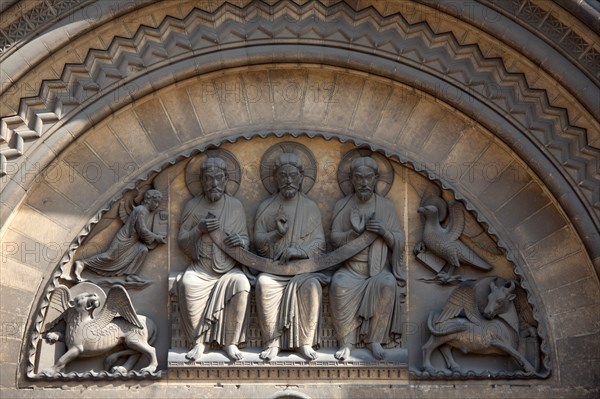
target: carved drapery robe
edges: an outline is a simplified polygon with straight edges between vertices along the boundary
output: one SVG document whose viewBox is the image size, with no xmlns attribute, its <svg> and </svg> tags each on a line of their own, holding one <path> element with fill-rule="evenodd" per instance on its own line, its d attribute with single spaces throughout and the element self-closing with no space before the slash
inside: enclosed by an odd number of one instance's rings
<svg viewBox="0 0 600 399">
<path fill-rule="evenodd" d="M 92 271 L 97 274 L 105 276 L 118 276 L 131 275 L 137 273 L 144 261 L 149 251 L 149 246 L 154 243 L 159 236 L 151 231 L 148 227 L 149 219 L 153 216 L 144 205 L 139 205 L 134 207 L 128 219 L 118 232 L 106 251 L 97 255 L 80 260 L 88 270 Z"/>
<path fill-rule="evenodd" d="M 403 233 L 393 202 L 375 193 L 367 203 L 361 203 L 354 195 L 348 196 L 338 202 L 334 208 L 332 231 L 332 240 L 335 247 L 341 247 L 356 236 L 352 228 L 350 217 L 352 208 L 357 207 L 360 215 L 368 219 L 374 212 L 376 217 L 393 236 L 393 246 L 389 248 L 383 237 L 379 237 L 368 247 L 347 261 L 333 276 L 329 292 L 331 313 L 335 326 L 338 339 L 347 338 L 352 345 L 360 342 L 389 344 L 398 340 L 401 333 L 401 303 L 405 294 L 404 289 L 395 282 L 406 283 L 402 267 Z M 376 313 L 379 317 L 376 327 L 372 322 Z M 384 296 L 389 294 L 391 290 L 391 303 Z"/>
<path fill-rule="evenodd" d="M 277 337 L 281 349 L 294 349 L 304 345 L 316 346 L 319 340 L 320 313 L 314 317 L 309 316 L 310 301 L 318 301 L 320 309 L 321 295 L 321 285 L 328 283 L 330 278 L 326 273 L 308 273 L 290 277 L 263 273 L 258 276 L 256 287 L 256 298 L 263 339 L 263 344 L 267 345 Z M 281 201 L 278 194 L 264 201 L 258 208 L 255 226 L 255 242 L 257 251 L 260 255 L 275 259 L 288 247 L 299 247 L 310 257 L 325 250 L 325 242 L 320 211 L 316 204 L 302 193 L 298 193 L 291 201 Z M 284 206 L 290 227 L 285 235 L 278 240 L 268 240 L 267 233 L 276 229 L 275 218 L 280 206 Z M 310 284 L 318 285 L 318 298 L 309 298 L 304 292 Z"/>
<path fill-rule="evenodd" d="M 249 242 L 244 209 L 240 201 L 226 194 L 218 202 L 210 202 L 203 197 L 195 197 L 187 203 L 183 213 L 178 239 L 179 246 L 193 261 L 188 267 L 177 285 L 182 327 L 189 345 L 194 344 L 201 335 L 207 333 L 202 340 L 206 343 L 216 342 L 221 345 L 237 344 L 244 341 L 248 318 L 247 311 L 242 320 L 235 321 L 239 328 L 234 331 L 225 331 L 228 316 L 227 305 L 233 296 L 240 292 L 250 292 L 250 285 L 248 279 L 234 260 L 215 244 L 208 233 L 201 234 L 196 227 L 201 220 L 205 219 L 210 211 L 219 220 L 221 229 L 229 233 L 238 233 L 245 242 Z"/>
</svg>

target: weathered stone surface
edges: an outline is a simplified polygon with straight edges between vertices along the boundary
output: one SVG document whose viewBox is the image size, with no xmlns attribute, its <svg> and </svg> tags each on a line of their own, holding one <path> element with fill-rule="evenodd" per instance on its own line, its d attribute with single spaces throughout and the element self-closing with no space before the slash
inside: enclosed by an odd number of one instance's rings
<svg viewBox="0 0 600 399">
<path fill-rule="evenodd" d="M 593 277 L 590 277 L 567 284 L 561 286 L 555 289 L 550 290 L 546 296 L 545 294 L 545 302 L 549 308 L 551 308 L 558 313 L 569 312 L 597 304 L 597 299 L 595 293 L 597 285 Z"/>
<path fill-rule="evenodd" d="M 564 218 L 553 205 L 549 205 L 534 213 L 529 217 L 523 220 L 514 230 L 515 237 L 516 241 L 525 242 L 526 239 L 530 242 L 536 242 L 540 240 L 554 232 L 559 230 L 565 226 L 566 222 Z"/>
<path fill-rule="evenodd" d="M 571 311 L 554 315 L 550 315 L 550 322 L 554 327 L 555 335 L 557 339 L 567 338 L 566 337 L 596 334 L 598 331 L 597 321 L 600 316 L 600 304 L 593 304 L 581 308 L 575 309 Z"/>
<path fill-rule="evenodd" d="M 441 121 L 406 141 L 412 146 L 380 146 L 421 165 L 440 162 L 449 153 L 440 178 L 476 208 L 474 212 L 494 231 L 517 242 L 515 252 L 538 298 L 552 337 L 576 338 L 583 332 L 593 332 L 597 319 L 598 283 L 586 251 L 591 252 L 598 273 L 597 229 L 584 229 L 582 225 L 597 226 L 597 216 L 569 208 L 591 192 L 588 210 L 594 210 L 594 186 L 586 182 L 594 172 L 595 153 L 590 151 L 600 138 L 595 97 L 597 76 L 588 72 L 598 64 L 597 34 L 565 9 L 536 1 L 511 10 L 513 3 L 466 5 L 374 1 L 346 3 L 363 11 L 359 18 L 350 8 L 329 2 L 297 15 L 302 6 L 281 7 L 284 1 L 265 8 L 264 33 L 250 29 L 261 14 L 237 14 L 248 2 L 222 7 L 218 18 L 201 13 L 203 39 L 214 53 L 196 63 L 198 70 L 207 65 L 242 66 L 238 71 L 222 69 L 217 75 L 193 77 L 198 82 L 243 82 L 251 75 L 261 84 L 272 75 L 278 78 L 308 76 L 303 105 L 284 103 L 284 96 L 257 102 L 224 103 L 220 97 L 202 102 L 190 95 L 194 110 L 181 93 L 191 87 L 178 71 L 163 53 L 173 51 L 181 56 L 196 44 L 187 34 L 193 18 L 170 25 L 164 16 L 183 19 L 193 7 L 219 11 L 220 2 L 141 3 L 133 5 L 111 1 L 103 3 L 104 16 L 85 18 L 82 10 L 58 23 L 35 28 L 39 21 L 31 17 L 22 47 L 2 61 L 2 116 L 22 113 L 28 124 L 17 133 L 3 129 L 3 149 L 14 150 L 22 137 L 29 175 L 15 176 L 2 193 L 2 242 L 39 243 L 70 242 L 81 227 L 117 192 L 165 157 L 164 148 L 178 154 L 190 149 L 175 140 L 205 142 L 195 129 L 195 112 L 207 132 L 229 134 L 280 130 L 323 130 L 374 143 L 392 142 L 407 125 L 415 131 L 440 115 Z M 387 395 L 457 396 L 591 396 L 599 393 L 565 386 L 592 386 L 598 379 L 596 362 L 578 362 L 581 352 L 590 353 L 579 344 L 560 352 L 556 374 L 549 380 L 535 382 L 536 388 L 459 384 L 454 388 L 378 388 Z M 147 101 L 135 93 L 115 101 L 112 92 L 103 90 L 90 102 L 72 101 L 59 81 L 46 84 L 43 99 L 25 99 L 37 96 L 43 80 L 62 79 L 72 88 L 81 82 L 120 83 L 114 72 L 124 73 L 123 79 L 138 79 L 140 93 L 149 91 L 162 106 L 148 110 L 150 128 L 137 119 L 129 103 Z M 35 266 L 47 270 L 46 279 L 54 266 L 33 265 L 29 254 L 24 265 L 11 254 L 6 262 L 2 250 L 2 298 L 11 285 L 25 289 L 16 296 L 30 307 L 39 283 Z M 58 156 L 81 161 L 74 181 L 40 182 L 35 166 L 49 163 Z M 342 103 L 310 102 L 311 82 L 346 86 Z M 421 90 L 449 101 L 457 108 L 432 106 L 427 116 L 413 113 Z M 265 388 L 206 387 L 213 395 L 265 395 Z M 218 41 L 246 44 L 259 36 L 263 43 L 242 48 L 230 57 L 221 57 Z M 342 392 L 328 385 L 307 390 L 332 396 L 367 392 L 364 387 Z M 326 220 L 331 220 L 329 207 L 340 193 L 329 190 L 318 201 Z M 156 385 L 140 389 L 152 395 L 176 393 L 190 388 Z M 179 267 L 179 256 L 156 255 L 154 260 L 164 268 Z M 162 63 L 164 73 L 144 82 L 150 63 Z M 487 175 L 474 168 L 464 173 L 463 162 L 484 161 Z M 307 39 L 320 58 L 302 52 L 296 43 Z M 269 23 L 282 15 L 287 27 L 271 34 Z M 62 391 L 9 392 L 25 396 L 62 395 Z M 323 145 L 321 156 L 335 158 L 343 150 Z M 103 166 L 122 161 L 133 167 L 117 172 Z M 395 74 L 386 74 L 381 57 L 390 56 Z M 492 105 L 499 118 L 486 120 L 486 102 Z M 406 260 L 416 279 L 424 274 L 412 260 Z M 73 118 L 68 112 L 79 104 L 89 109 Z M 125 106 L 117 118 L 97 115 Z M 510 164 L 517 165 L 519 178 L 510 183 Z M 28 128 L 53 135 L 27 138 Z M 463 88 L 460 99 L 446 91 L 455 85 Z M 398 206 L 414 210 L 413 204 L 396 196 Z M 540 190 L 522 190 L 526 182 L 540 183 Z M 176 90 L 160 92 L 161 87 L 178 81 Z M 314 65 L 276 65 L 279 61 L 304 62 Z M 120 388 L 101 383 L 112 397 Z M 78 148 L 70 143 L 85 133 L 80 143 L 91 143 Z M 103 395 L 102 390 L 93 387 L 83 395 Z M 398 29 L 402 40 L 385 42 Z M 365 73 L 392 76 L 390 83 Z M 413 224 L 419 220 L 408 212 L 403 218 Z M 329 63 L 348 68 L 336 71 L 323 65 Z M 399 45 L 418 43 L 417 47 L 395 50 Z M 60 129 L 61 122 L 74 128 L 67 133 Z M 461 167 L 461 180 L 454 179 L 456 166 Z M 497 163 L 502 177 L 491 177 Z M 209 30 L 227 25 L 217 36 Z M 65 62 L 88 64 L 64 68 Z M 515 136 L 502 136 L 502 132 L 513 129 Z M 118 34 L 109 53 L 102 53 Z M 118 47 L 134 36 L 134 44 Z M 92 120 L 100 128 L 88 132 Z M 551 44 L 555 33 L 564 40 Z M 431 293 L 413 282 L 415 290 Z M 502 16 L 487 7 L 507 11 Z M 456 130 L 466 120 L 470 128 Z M 398 12 L 403 17 L 380 17 Z M 551 351 L 563 344 L 550 342 Z M 419 76 L 412 80 L 408 75 L 416 70 Z M 448 135 L 443 134 L 445 125 L 452 126 Z M 257 195 L 248 208 L 256 209 Z M 125 395 L 139 390 L 122 389 Z M 520 167 L 528 161 L 531 171 Z M 119 8 L 108 12 L 106 4 Z M 81 91 L 95 92 L 92 85 Z M 434 386 L 420 380 L 416 385 Z M 320 11 L 334 12 L 325 18 Z M 370 25 L 377 34 L 369 37 Z M 173 191 L 186 188 L 174 184 Z M 284 36 L 289 42 L 275 42 Z M 52 57 L 43 58 L 51 48 Z"/>
<path fill-rule="evenodd" d="M 16 378 L 17 364 L 13 362 L 2 362 L 0 365 L 0 394 L 8 395 L 6 388 L 10 388 L 14 389 L 16 386 L 15 382 Z M 5 393 L 1 393 L 4 389 Z"/>
<path fill-rule="evenodd" d="M 167 150 L 176 145 L 179 141 L 170 122 L 167 113 L 162 103 L 159 99 L 152 99 L 134 107 L 134 111 L 155 147 L 159 152 Z"/>
<path fill-rule="evenodd" d="M 584 258 L 579 254 L 575 253 L 564 258 L 546 265 L 541 268 L 534 271 L 536 278 L 537 284 L 543 295 L 549 295 L 548 290 L 560 287 L 582 279 L 590 277 L 591 269 Z"/>
</svg>

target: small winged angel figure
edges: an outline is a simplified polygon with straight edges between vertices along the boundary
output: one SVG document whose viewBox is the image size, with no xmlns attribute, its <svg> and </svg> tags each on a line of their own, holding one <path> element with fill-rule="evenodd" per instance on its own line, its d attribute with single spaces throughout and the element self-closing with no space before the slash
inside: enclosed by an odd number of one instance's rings
<svg viewBox="0 0 600 399">
<path fill-rule="evenodd" d="M 108 353 L 122 345 L 126 348 L 113 353 L 106 358 L 104 366 L 111 373 L 126 374 L 137 362 L 141 354 L 145 355 L 150 363 L 139 372 L 155 373 L 158 364 L 154 346 L 149 345 L 156 339 L 156 326 L 150 318 L 137 314 L 125 289 L 119 285 L 113 286 L 108 292 L 104 304 L 100 309 L 101 299 L 97 292 L 84 292 L 72 297 L 69 288 L 59 284 L 53 292 L 49 306 L 62 314 L 49 323 L 43 336 L 49 344 L 64 340 L 68 351 L 51 368 L 42 372 L 47 376 L 54 376 L 63 371 L 68 363 L 79 357 L 92 357 Z M 121 356 L 129 356 L 123 366 L 113 366 Z M 60 323 L 65 321 L 64 333 L 60 332 Z M 101 292 L 101 287 L 96 288 Z"/>
<path fill-rule="evenodd" d="M 64 272 L 62 278 L 68 281 L 73 280 L 77 282 L 85 281 L 81 274 L 85 269 L 97 275 L 108 277 L 108 279 L 94 282 L 101 285 L 123 284 L 131 288 L 140 287 L 150 283 L 137 275 L 150 250 L 154 249 L 157 245 L 166 243 L 166 213 L 158 210 L 162 197 L 161 191 L 150 189 L 144 193 L 144 199 L 141 204 L 133 207 L 129 213 L 123 201 L 119 206 L 119 216 L 123 225 L 111 242 L 107 250 L 103 252 L 93 256 L 73 261 L 73 279 Z M 124 279 L 118 278 L 125 275 Z"/>
</svg>

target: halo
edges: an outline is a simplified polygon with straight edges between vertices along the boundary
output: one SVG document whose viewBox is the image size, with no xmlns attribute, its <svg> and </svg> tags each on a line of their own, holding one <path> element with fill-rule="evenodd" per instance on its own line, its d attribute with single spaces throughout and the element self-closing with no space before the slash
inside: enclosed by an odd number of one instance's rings
<svg viewBox="0 0 600 399">
<path fill-rule="evenodd" d="M 222 149 L 209 149 L 191 158 L 186 166 L 185 175 L 185 179 L 188 189 L 195 197 L 203 194 L 202 182 L 200 180 L 200 169 L 203 162 L 210 157 L 217 157 L 223 159 L 227 165 L 228 181 L 225 190 L 226 193 L 233 196 L 237 191 L 240 185 L 241 177 L 241 170 L 240 165 L 235 156 L 229 151 Z"/>
<path fill-rule="evenodd" d="M 442 197 L 438 196 L 429 196 L 422 199 L 420 206 L 424 206 L 431 205 L 435 206 L 438 210 L 438 218 L 440 222 L 444 221 L 448 214 L 448 204 Z"/>
<path fill-rule="evenodd" d="M 384 197 L 390 190 L 394 180 L 394 170 L 389 160 L 381 154 L 368 149 L 359 149 L 361 148 L 348 151 L 342 158 L 339 165 L 337 177 L 339 186 L 344 195 L 351 195 L 354 191 L 350 174 L 350 167 L 353 160 L 359 157 L 371 157 L 376 161 L 379 171 L 379 177 L 375 187 L 375 192 Z"/>
<path fill-rule="evenodd" d="M 260 169 L 260 178 L 265 188 L 270 194 L 274 194 L 278 189 L 277 184 L 273 176 L 273 169 L 277 158 L 284 153 L 293 153 L 299 157 L 302 162 L 304 169 L 304 178 L 302 182 L 301 190 L 304 194 L 308 193 L 315 183 L 317 173 L 316 160 L 311 151 L 304 145 L 294 142 L 289 141 L 276 144 L 267 149 L 261 158 Z"/>
<path fill-rule="evenodd" d="M 96 293 L 98 296 L 100 304 L 93 312 L 93 317 L 97 316 L 97 313 L 100 312 L 103 307 L 106 300 L 106 294 L 102 288 L 95 284 L 90 282 L 82 282 L 75 285 L 69 289 L 71 297 L 72 298 L 78 295 L 84 293 Z"/>
</svg>

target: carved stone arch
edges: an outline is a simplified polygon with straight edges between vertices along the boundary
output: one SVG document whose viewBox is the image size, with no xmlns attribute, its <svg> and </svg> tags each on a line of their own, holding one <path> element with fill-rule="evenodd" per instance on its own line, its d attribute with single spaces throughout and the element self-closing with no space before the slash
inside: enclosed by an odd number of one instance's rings
<svg viewBox="0 0 600 399">
<path fill-rule="evenodd" d="M 42 209 L 50 215 L 62 209 L 57 200 L 63 196 L 75 199 L 78 207 L 86 214 L 94 213 L 93 221 L 98 221 L 106 207 L 139 182 L 201 149 L 265 137 L 286 136 L 333 139 L 371 148 L 412 167 L 453 192 L 456 198 L 464 201 L 468 209 L 474 210 L 478 218 L 498 240 L 498 245 L 506 250 L 508 259 L 514 263 L 516 275 L 521 276 L 525 289 L 534 297 L 540 294 L 527 282 L 535 279 L 533 266 L 537 260 L 519 244 L 519 237 L 532 239 L 532 234 L 537 228 L 535 218 L 523 223 L 514 218 L 508 223 L 500 215 L 509 215 L 523 205 L 521 201 L 541 201 L 547 209 L 540 217 L 552 216 L 557 222 L 536 234 L 542 239 L 568 225 L 567 219 L 525 164 L 491 133 L 467 116 L 454 111 L 428 94 L 416 92 L 407 86 L 376 76 L 330 67 L 300 64 L 288 66 L 279 64 L 268 72 L 282 76 L 308 76 L 312 73 L 338 82 L 340 91 L 334 101 L 328 118 L 333 122 L 319 130 L 314 122 L 321 119 L 296 112 L 300 106 L 275 102 L 275 114 L 254 109 L 257 123 L 244 124 L 243 107 L 264 107 L 265 101 L 251 105 L 244 100 L 241 108 L 237 101 L 230 103 L 221 94 L 212 91 L 204 102 L 200 102 L 202 90 L 218 82 L 224 85 L 237 81 L 248 81 L 248 76 L 265 75 L 264 66 L 225 70 L 180 82 L 152 93 L 115 113 L 99 120 L 94 127 L 81 135 L 77 144 L 66 148 L 56 161 L 59 169 L 65 168 L 82 183 L 99 194 L 93 197 L 77 198 L 71 194 L 78 189 L 74 184 L 65 184 L 64 178 L 34 187 L 27 202 L 32 208 Z M 508 179 L 522 176 L 523 197 L 511 204 L 510 197 L 501 204 L 492 205 L 500 193 L 479 197 L 475 192 L 497 191 L 493 188 L 494 179 L 486 182 L 483 174 L 473 175 L 473 180 L 449 176 L 431 166 L 433 159 L 446 159 L 448 151 L 467 166 L 483 155 L 490 161 L 496 159 Z M 369 135 L 369 104 L 352 95 L 347 103 L 347 92 L 357 86 L 367 86 L 371 92 L 382 91 L 388 93 L 377 100 L 382 103 L 395 93 L 397 104 L 390 104 L 390 114 L 403 104 L 413 102 L 419 103 L 421 108 L 403 122 L 415 131 L 406 131 L 404 139 L 397 142 L 387 129 L 376 129 Z M 90 230 L 89 217 L 80 215 L 67 222 L 71 229 L 84 228 L 76 241 L 81 242 Z M 136 167 L 119 174 L 109 165 L 117 159 L 129 159 Z M 99 165 L 104 175 L 98 180 L 82 167 L 86 161 Z M 213 133 L 194 130 L 193 125 L 205 127 L 210 121 L 221 125 Z M 431 126 L 420 127 L 418 123 L 428 118 L 435 119 L 436 114 L 443 115 L 443 121 Z M 545 337 L 546 316 L 536 310 L 535 318 L 541 322 L 540 336 Z M 196 116 L 184 124 L 176 116 L 185 111 Z M 544 341 L 546 369 L 550 368 L 550 350 Z M 240 117 L 242 122 L 227 128 L 225 121 Z M 165 113 L 165 104 L 175 105 L 170 116 Z M 55 193 L 48 198 L 47 185 L 52 186 Z M 518 226 L 519 235 L 515 237 L 511 226 Z M 310 129 L 298 129 L 296 125 L 314 126 Z M 474 153 L 467 149 L 476 143 L 477 149 Z M 350 120 L 354 120 L 352 129 L 346 129 Z M 297 117 L 285 119 L 286 112 Z M 437 147 L 445 135 L 443 148 Z M 498 213 L 498 205 L 504 205 L 504 210 Z M 431 129 L 431 137 L 424 137 Z M 136 143 L 129 147 L 124 143 Z"/>
<path fill-rule="evenodd" d="M 108 182 L 91 182 L 61 157 L 82 149 L 97 161 L 104 172 L 115 174 L 110 168 L 110 158 L 96 157 L 102 144 L 99 133 L 92 145 L 88 141 L 96 131 L 124 145 L 126 138 L 113 129 L 101 131 L 101 124 L 117 120 L 145 102 L 160 98 L 159 90 L 178 87 L 197 74 L 208 77 L 210 71 L 233 68 L 224 72 L 230 74 L 251 64 L 285 67 L 284 62 L 298 62 L 298 52 L 302 51 L 302 61 L 338 67 L 363 77 L 376 88 L 399 81 L 416 90 L 442 99 L 440 107 L 476 122 L 475 126 L 498 136 L 489 145 L 518 155 L 511 164 L 524 174 L 526 181 L 500 187 L 513 189 L 514 204 L 524 205 L 532 212 L 523 225 L 505 222 L 511 212 L 497 213 L 497 208 L 483 200 L 503 193 L 501 188 L 467 190 L 462 185 L 455 192 L 467 192 L 474 209 L 487 211 L 485 221 L 501 235 L 520 243 L 524 237 L 533 241 L 516 256 L 528 258 L 524 263 L 525 279 L 541 299 L 544 317 L 548 319 L 551 350 L 559 371 L 549 384 L 584 385 L 595 377 L 587 364 L 598 364 L 586 354 L 585 346 L 597 339 L 596 316 L 598 307 L 597 276 L 591 263 L 598 260 L 597 185 L 597 151 L 588 142 L 579 120 L 573 121 L 573 107 L 546 94 L 552 90 L 546 83 L 534 84 L 514 67 L 477 48 L 412 20 L 403 27 L 424 39 L 425 44 L 457 50 L 447 61 L 459 60 L 466 53 L 469 61 L 461 65 L 465 80 L 474 75 L 503 88 L 505 96 L 492 105 L 466 82 L 450 84 L 445 70 L 437 64 L 443 51 L 408 56 L 404 69 L 398 68 L 397 54 L 384 49 L 373 49 L 373 42 L 355 43 L 352 35 L 340 39 L 333 28 L 331 38 L 307 39 L 304 47 L 296 37 L 273 52 L 268 46 L 244 47 L 249 42 L 240 38 L 239 48 L 222 49 L 212 54 L 211 63 L 204 63 L 209 57 L 200 57 L 175 64 L 165 61 L 153 72 L 146 66 L 144 58 L 160 61 L 168 51 L 156 29 L 144 27 L 135 36 L 140 42 L 123 38 L 115 39 L 110 51 L 92 51 L 87 60 L 101 79 L 101 85 L 85 77 L 89 70 L 85 64 L 65 67 L 64 80 L 47 81 L 38 99 L 24 99 L 20 116 L 10 115 L 2 120 L 2 152 L 12 164 L 2 183 L 2 204 L 12 211 L 3 214 L 3 243 L 26 243 L 14 251 L 10 248 L 3 279 L 18 279 L 19 274 L 35 279 L 48 277 L 58 256 L 67 249 L 54 240 L 69 242 L 109 197 L 126 188 L 129 179 L 142 169 L 151 170 L 154 155 L 162 156 L 161 151 L 149 151 L 147 158 L 124 152 L 137 167 L 131 173 L 117 174 L 116 186 Z M 358 18 L 377 26 L 376 37 L 381 37 L 397 16 L 380 17 L 374 8 L 355 13 L 350 6 L 318 6 L 355 23 Z M 216 142 L 242 133 L 241 128 L 228 135 L 224 130 L 214 129 L 193 144 Z M 81 98 L 68 91 L 66 108 L 56 107 L 51 94 L 77 87 Z M 71 200 L 89 189 L 98 194 L 98 202 Z M 26 253 L 29 244 L 54 255 L 38 259 Z M 336 135 L 349 133 L 357 141 L 369 129 L 338 129 Z M 115 89 L 132 82 L 139 85 L 133 96 Z M 254 125 L 251 133 L 292 131 L 294 127 L 278 130 Z M 436 170 L 425 162 L 415 161 L 430 177 L 437 179 Z M 17 298 L 30 305 L 33 296 L 15 290 Z M 135 64 L 148 68 L 141 71 L 125 68 Z M 80 103 L 84 92 L 90 92 L 89 102 Z M 231 6 L 221 8 L 219 12 L 233 12 Z M 176 25 L 183 17 L 168 19 Z M 56 170 L 63 170 L 63 178 L 57 178 Z M 451 179 L 447 188 L 459 183 Z M 398 148 L 395 153 L 410 157 Z M 127 72 L 123 78 L 117 76 L 122 70 Z M 390 143 L 378 143 L 383 150 Z M 9 345 L 21 345 L 15 338 Z M 588 51 L 594 57 L 595 46 Z M 398 45 L 393 39 L 388 45 Z M 377 57 L 366 57 L 373 52 Z"/>
<path fill-rule="evenodd" d="M 469 115 L 476 116 L 487 127 L 495 132 L 527 161 L 543 180 L 550 169 L 558 176 L 545 182 L 560 200 L 570 190 L 580 201 L 562 201 L 564 209 L 572 216 L 586 211 L 595 225 L 576 219 L 583 237 L 593 238 L 599 225 L 600 183 L 591 171 L 597 169 L 597 150 L 585 144 L 584 131 L 571 125 L 565 111 L 551 105 L 544 91 L 530 89 L 522 74 L 508 73 L 501 59 L 486 59 L 475 45 L 462 46 L 451 34 L 435 34 L 426 23 L 409 24 L 399 13 L 385 18 L 371 7 L 354 15 L 351 9 L 342 3 L 329 7 L 310 2 L 301 7 L 285 1 L 275 5 L 283 17 L 273 19 L 267 16 L 272 10 L 262 3 L 252 3 L 243 8 L 226 5 L 219 7 L 215 14 L 194 9 L 183 21 L 167 17 L 157 29 L 141 27 L 132 39 L 116 38 L 107 51 L 89 53 L 86 63 L 76 66 L 66 66 L 61 80 L 45 82 L 39 98 L 22 100 L 19 116 L 4 118 L 1 126 L 7 146 L 2 155 L 5 173 L 8 160 L 28 151 L 27 141 L 43 134 L 50 137 L 75 114 L 81 116 L 88 112 L 88 124 L 100 115 L 110 112 L 129 101 L 167 84 L 197 73 L 207 72 L 219 68 L 271 60 L 270 47 L 263 47 L 265 28 L 281 48 L 278 52 L 280 59 L 285 60 L 302 50 L 305 59 L 362 70 L 414 85 L 448 102 Z M 304 46 L 305 36 L 299 35 L 309 28 L 320 38 L 321 47 Z M 321 17 L 316 21 L 326 21 L 327 15 L 334 13 L 342 17 L 333 24 L 326 23 L 311 29 L 313 12 Z M 76 128 L 65 126 L 61 135 L 77 135 L 83 126 L 78 119 Z M 18 161 L 11 164 L 10 177 L 27 167 Z M 258 19 L 248 26 L 237 21 L 248 13 Z M 104 110 L 82 111 L 91 103 L 96 109 L 104 101 Z M 356 37 L 354 21 L 358 21 L 362 32 Z M 336 35 L 352 39 L 349 45 L 337 39 Z M 298 22 L 291 28 L 286 25 L 286 17 Z M 174 71 L 166 75 L 160 70 L 167 65 Z M 588 249 L 595 259 L 595 246 L 588 242 Z M 214 39 L 219 43 L 220 52 L 214 53 Z M 205 26 L 205 21 L 219 21 L 217 25 Z M 384 30 L 374 30 L 377 25 L 385 26 Z M 490 86 L 499 91 L 490 94 Z M 54 141 L 62 141 L 60 132 Z M 182 34 L 184 25 L 189 34 Z M 365 57 L 368 48 L 372 57 Z M 292 50 L 286 43 L 296 45 Z M 428 42 L 443 44 L 432 46 Z M 377 42 L 375 50 L 369 49 Z"/>
</svg>

